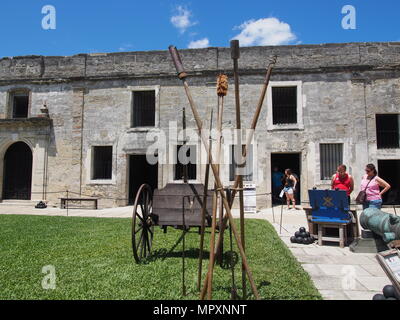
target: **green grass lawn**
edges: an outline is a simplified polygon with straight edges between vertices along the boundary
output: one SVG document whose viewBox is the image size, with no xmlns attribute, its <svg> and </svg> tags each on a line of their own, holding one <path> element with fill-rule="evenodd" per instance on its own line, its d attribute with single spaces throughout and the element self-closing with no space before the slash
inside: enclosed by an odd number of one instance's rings
<svg viewBox="0 0 400 320">
<path fill-rule="evenodd" d="M 0 299 L 199 299 L 196 289 L 197 277 L 199 235 L 196 228 L 186 235 L 186 276 L 187 296 L 182 297 L 182 276 L 181 243 L 170 253 L 171 248 L 181 235 L 181 231 L 169 228 L 166 235 L 157 226 L 153 244 L 154 255 L 144 264 L 136 264 L 132 257 L 130 237 L 130 219 L 0 215 Z M 307 273 L 303 270 L 268 222 L 257 220 L 246 220 L 246 229 L 247 257 L 262 299 L 322 299 L 313 285 Z M 213 299 L 230 299 L 231 271 L 215 266 Z M 42 268 L 47 265 L 54 265 L 56 272 L 56 290 L 44 290 L 41 285 L 43 277 Z M 207 270 L 209 235 L 208 231 L 205 239 L 207 256 L 203 265 L 203 278 Z M 241 279 L 240 262 L 235 268 L 236 284 L 240 287 Z M 225 232 L 225 248 L 229 251 L 229 233 Z"/>
</svg>

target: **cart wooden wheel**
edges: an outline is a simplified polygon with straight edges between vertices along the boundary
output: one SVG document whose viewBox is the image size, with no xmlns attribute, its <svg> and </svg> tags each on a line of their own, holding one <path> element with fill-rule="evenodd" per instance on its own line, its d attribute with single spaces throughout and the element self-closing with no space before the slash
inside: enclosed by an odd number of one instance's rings
<svg viewBox="0 0 400 320">
<path fill-rule="evenodd" d="M 149 255 L 151 251 L 152 243 L 154 232 L 154 222 L 152 218 L 152 202 L 153 200 L 151 187 L 147 184 L 143 184 L 139 189 L 136 195 L 133 211 L 132 224 L 132 245 L 134 260 L 138 263 Z"/>
</svg>

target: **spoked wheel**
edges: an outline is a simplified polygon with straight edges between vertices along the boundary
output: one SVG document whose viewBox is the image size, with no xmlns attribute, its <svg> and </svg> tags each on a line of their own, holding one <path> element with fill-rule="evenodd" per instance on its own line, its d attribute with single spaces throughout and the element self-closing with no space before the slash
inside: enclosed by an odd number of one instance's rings
<svg viewBox="0 0 400 320">
<path fill-rule="evenodd" d="M 154 233 L 154 222 L 152 218 L 152 191 L 150 186 L 144 183 L 139 189 L 135 198 L 132 221 L 132 243 L 133 255 L 136 263 L 140 263 L 141 260 L 146 258 L 150 254 L 151 250 L 153 237 Z"/>
</svg>

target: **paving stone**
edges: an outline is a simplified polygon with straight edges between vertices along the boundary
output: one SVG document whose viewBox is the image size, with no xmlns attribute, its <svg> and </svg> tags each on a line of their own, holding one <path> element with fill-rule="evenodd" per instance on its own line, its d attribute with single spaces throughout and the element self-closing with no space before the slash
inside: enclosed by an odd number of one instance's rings
<svg viewBox="0 0 400 320">
<path fill-rule="evenodd" d="M 359 265 L 354 265 L 326 264 L 321 264 L 317 266 L 322 270 L 322 271 L 325 275 L 332 276 L 341 276 L 347 273 L 353 272 L 357 276 L 355 277 L 364 276 L 371 276 L 371 274 L 369 273 Z"/>
<path fill-rule="evenodd" d="M 304 249 L 300 248 L 289 248 L 293 255 L 303 255 L 305 254 Z"/>
<path fill-rule="evenodd" d="M 325 276 L 313 276 L 312 279 L 314 283 L 316 288 L 319 290 L 343 290 L 347 289 L 346 286 L 346 281 L 343 277 L 339 276 L 327 276 L 323 275 Z M 354 283 L 354 290 L 358 290 L 362 291 L 366 288 L 358 282 L 356 280 Z"/>
<path fill-rule="evenodd" d="M 384 286 L 391 284 L 391 281 L 386 277 L 369 276 L 367 277 L 357 277 L 357 281 L 358 281 L 365 287 L 369 290 L 374 291 L 380 291 L 382 290 Z"/>
<path fill-rule="evenodd" d="M 344 291 L 345 295 L 351 300 L 372 300 L 372 299 L 374 295 L 380 293 L 380 294 L 383 292 L 375 291 L 359 291 L 353 290 L 355 291 Z"/>
<path fill-rule="evenodd" d="M 319 265 L 315 264 L 302 264 L 303 269 L 312 277 L 315 276 L 322 276 L 324 275 L 323 271 L 319 268 Z"/>
<path fill-rule="evenodd" d="M 372 260 L 367 257 L 360 255 L 354 255 L 352 256 L 329 256 L 330 259 L 333 264 L 338 264 L 355 265 L 359 265 L 374 264 L 378 262 Z"/>
<path fill-rule="evenodd" d="M 314 255 L 298 254 L 300 255 L 295 255 L 295 256 L 298 260 L 300 263 L 317 264 L 328 264 L 332 263 L 330 259 L 331 257 L 315 255 Z"/>
<path fill-rule="evenodd" d="M 381 266 L 377 263 L 376 265 L 361 265 L 361 267 L 367 271 L 373 276 L 378 276 L 383 277 L 387 275 L 385 273 Z"/>
<path fill-rule="evenodd" d="M 322 296 L 324 300 L 349 300 L 349 297 L 341 290 L 319 290 L 319 291 Z"/>
<path fill-rule="evenodd" d="M 313 255 L 332 256 L 344 256 L 344 255 L 340 250 L 336 250 L 336 248 L 315 247 L 314 247 L 309 247 L 311 248 L 305 248 L 304 250 L 306 254 Z"/>
<path fill-rule="evenodd" d="M 345 255 L 351 256 L 355 254 L 354 252 L 351 252 L 349 247 L 344 247 L 346 248 L 343 248 L 342 247 L 341 252 Z"/>
<path fill-rule="evenodd" d="M 290 243 L 286 243 L 286 245 L 290 248 L 299 248 L 303 249 L 307 247 L 303 244 L 299 244 L 295 243 L 288 242 Z"/>
</svg>

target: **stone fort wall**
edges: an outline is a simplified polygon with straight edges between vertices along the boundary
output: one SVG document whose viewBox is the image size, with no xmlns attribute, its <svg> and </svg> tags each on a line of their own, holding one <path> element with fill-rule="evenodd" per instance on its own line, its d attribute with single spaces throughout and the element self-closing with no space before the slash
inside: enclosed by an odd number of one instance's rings
<svg viewBox="0 0 400 320">
<path fill-rule="evenodd" d="M 176 121 L 180 129 L 182 108 L 187 107 L 187 126 L 193 129 L 195 125 L 182 86 L 176 76 L 168 51 L 153 51 L 101 54 L 83 54 L 67 57 L 26 56 L 0 59 L 0 118 L 7 119 L 9 104 L 9 92 L 18 88 L 30 89 L 30 117 L 40 115 L 40 108 L 46 103 L 52 123 L 48 130 L 26 127 L 0 126 L 0 152 L 2 156 L 12 141 L 29 141 L 34 157 L 33 200 L 40 200 L 44 182 L 48 191 L 67 190 L 100 197 L 99 207 L 125 205 L 128 191 L 128 154 L 142 154 L 151 143 L 145 139 L 148 132 L 157 133 L 168 128 L 170 121 Z M 400 43 L 351 43 L 343 44 L 308 45 L 242 48 L 239 62 L 241 90 L 242 127 L 249 127 L 259 95 L 266 67 L 272 56 L 277 55 L 278 61 L 271 79 L 271 85 L 296 84 L 300 87 L 299 100 L 301 117 L 297 126 L 279 129 L 270 124 L 270 102 L 266 99 L 255 137 L 254 165 L 258 175 L 255 179 L 258 193 L 271 193 L 271 153 L 301 153 L 301 181 L 302 199 L 307 200 L 307 188 L 328 186 L 330 181 L 321 181 L 319 175 L 319 143 L 344 143 L 344 161 L 355 178 L 357 188 L 365 164 L 380 159 L 400 159 L 400 150 L 380 150 L 376 149 L 375 113 L 400 113 Z M 229 48 L 181 49 L 182 60 L 190 76 L 188 80 L 203 119 L 208 119 L 211 109 L 216 107 L 215 81 L 219 72 L 225 72 L 231 77 L 232 65 Z M 132 90 L 153 89 L 157 91 L 156 127 L 148 130 L 130 129 Z M 113 145 L 113 179 L 102 183 L 90 180 L 91 148 L 97 145 Z M 235 123 L 233 81 L 230 77 L 230 86 L 225 105 L 224 128 L 233 128 Z M 172 181 L 173 165 L 159 165 L 158 182 L 159 188 Z M 222 168 L 222 177 L 225 184 L 229 184 L 228 166 Z M 268 205 L 269 199 L 265 194 L 257 199 L 260 206 Z M 59 194 L 47 194 L 47 201 L 58 203 Z M 203 181 L 205 166 L 198 166 L 198 178 Z M 199 150 L 199 157 L 206 156 L 204 150 Z"/>
</svg>

